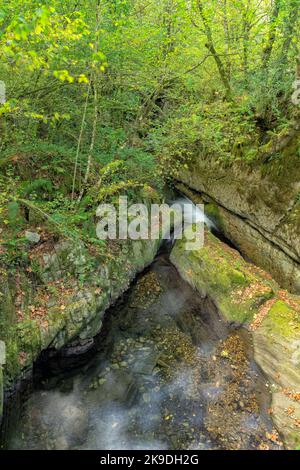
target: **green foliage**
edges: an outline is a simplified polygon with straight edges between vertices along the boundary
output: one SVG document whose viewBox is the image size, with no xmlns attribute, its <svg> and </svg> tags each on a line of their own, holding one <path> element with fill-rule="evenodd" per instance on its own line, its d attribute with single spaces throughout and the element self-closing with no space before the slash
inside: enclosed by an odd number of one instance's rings
<svg viewBox="0 0 300 470">
<path fill-rule="evenodd" d="M 161 193 L 165 181 L 177 175 L 195 158 L 214 158 L 227 164 L 237 159 L 253 164 L 258 158 L 260 148 L 270 146 L 284 128 L 288 130 L 297 112 L 291 101 L 298 52 L 299 30 L 298 0 L 267 2 L 236 0 L 232 2 L 165 0 L 159 2 L 152 0 L 90 0 L 86 2 L 69 1 L 3 0 L 0 10 L 0 80 L 5 82 L 7 101 L 0 105 L 0 217 L 1 239 L 15 243 L 22 238 L 24 230 L 31 226 L 47 225 L 47 229 L 68 237 L 83 237 L 88 243 L 96 241 L 93 221 L 97 203 L 113 201 L 125 194 L 135 201 L 151 188 Z M 281 151 L 268 156 L 268 166 L 278 161 L 285 166 Z"/>
<path fill-rule="evenodd" d="M 154 143 L 160 151 L 161 172 L 166 172 L 166 167 L 170 176 L 174 176 L 194 158 L 200 155 L 205 158 L 217 158 L 228 163 L 233 159 L 251 159 L 251 147 L 255 142 L 255 126 L 250 115 L 245 114 L 241 121 L 241 111 L 234 104 L 216 100 L 213 104 L 196 105 L 188 110 L 184 107 L 177 110 L 176 114 L 169 118 L 163 129 L 153 132 Z"/>
<path fill-rule="evenodd" d="M 38 197 L 38 196 L 42 197 L 46 197 L 46 195 L 50 195 L 53 191 L 53 187 L 52 183 L 49 179 L 45 179 L 41 178 L 42 179 L 37 179 L 31 182 L 29 181 L 25 182 L 23 186 L 23 196 L 26 197 L 30 196 L 34 198 Z"/>
<path fill-rule="evenodd" d="M 7 206 L 7 212 L 8 222 L 11 224 L 17 224 L 20 218 L 20 205 L 15 201 L 11 201 L 13 202 L 9 202 Z"/>
</svg>

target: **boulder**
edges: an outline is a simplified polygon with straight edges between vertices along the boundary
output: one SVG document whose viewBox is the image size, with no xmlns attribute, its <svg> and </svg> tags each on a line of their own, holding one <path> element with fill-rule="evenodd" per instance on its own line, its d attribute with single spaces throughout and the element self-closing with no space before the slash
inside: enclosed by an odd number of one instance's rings
<svg viewBox="0 0 300 470">
<path fill-rule="evenodd" d="M 25 234 L 25 238 L 32 244 L 36 244 L 40 242 L 41 237 L 38 233 L 29 231 L 26 231 Z"/>
</svg>

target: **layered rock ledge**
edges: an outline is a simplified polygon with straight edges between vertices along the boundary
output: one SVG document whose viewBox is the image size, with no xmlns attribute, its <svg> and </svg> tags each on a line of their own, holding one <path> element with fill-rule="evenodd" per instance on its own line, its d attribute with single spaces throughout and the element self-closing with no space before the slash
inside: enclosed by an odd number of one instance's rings
<svg viewBox="0 0 300 470">
<path fill-rule="evenodd" d="M 272 404 L 271 411 L 274 423 L 281 435 L 287 447 L 292 449 L 300 445 L 300 297 L 289 293 L 281 289 L 271 276 L 259 268 L 245 261 L 239 253 L 222 242 L 209 232 L 205 232 L 205 245 L 197 251 L 185 251 L 185 240 L 177 240 L 171 254 L 171 261 L 176 267 L 182 277 L 204 297 L 208 297 L 213 300 L 221 314 L 229 322 L 233 322 L 239 325 L 243 325 L 252 332 L 255 360 L 267 377 L 272 395 Z"/>
<path fill-rule="evenodd" d="M 46 243 L 39 245 L 31 251 L 31 267 L 28 272 L 16 269 L 14 277 L 3 269 L 0 273 L 0 314 L 3 325 L 0 339 L 6 347 L 6 355 L 3 373 L 0 364 L 0 423 L 3 406 L 3 390 L 11 390 L 23 378 L 31 374 L 34 362 L 43 350 L 50 349 L 59 350 L 65 346 L 79 352 L 87 350 L 93 343 L 93 338 L 100 332 L 105 312 L 128 287 L 137 274 L 153 261 L 161 240 L 131 241 L 127 240 L 110 247 L 105 256 L 86 247 L 83 243 L 64 240 L 51 245 Z"/>
<path fill-rule="evenodd" d="M 246 257 L 270 273 L 282 286 L 295 293 L 300 293 L 300 181 L 299 177 L 300 160 L 296 151 L 292 157 L 284 154 L 284 166 L 279 159 L 265 165 L 259 165 L 251 166 L 238 161 L 227 165 L 215 159 L 199 156 L 190 163 L 189 168 L 182 171 L 179 178 L 187 187 L 198 192 L 208 204 L 206 208 L 207 215 L 212 217 L 217 222 L 227 238 L 231 240 Z"/>
</svg>

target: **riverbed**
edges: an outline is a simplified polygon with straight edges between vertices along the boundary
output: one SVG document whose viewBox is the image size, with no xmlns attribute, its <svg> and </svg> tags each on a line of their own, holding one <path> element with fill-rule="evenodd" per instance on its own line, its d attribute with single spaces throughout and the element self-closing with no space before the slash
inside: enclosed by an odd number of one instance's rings
<svg viewBox="0 0 300 470">
<path fill-rule="evenodd" d="M 23 397 L 20 408 L 7 427 L 4 446 L 10 449 L 266 449 L 280 449 L 270 415 L 270 393 L 265 379 L 253 360 L 251 341 L 247 331 L 234 324 L 228 325 L 220 317 L 216 308 L 208 298 L 204 299 L 182 280 L 166 254 L 162 254 L 134 283 L 128 292 L 106 313 L 104 325 L 91 352 L 80 358 L 58 355 L 35 366 L 35 386 L 32 392 Z"/>
</svg>

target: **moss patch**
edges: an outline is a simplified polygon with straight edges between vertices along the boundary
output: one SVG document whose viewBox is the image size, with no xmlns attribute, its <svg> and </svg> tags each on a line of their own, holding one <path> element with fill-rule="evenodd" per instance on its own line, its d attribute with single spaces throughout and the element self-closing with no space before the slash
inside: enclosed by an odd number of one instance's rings
<svg viewBox="0 0 300 470">
<path fill-rule="evenodd" d="M 278 300 L 278 301 L 274 303 L 264 321 L 264 326 L 270 327 L 271 332 L 286 337 L 286 338 L 295 336 L 295 332 L 300 334 L 300 318 L 299 313 L 294 310 L 282 300 Z"/>
<path fill-rule="evenodd" d="M 219 207 L 214 203 L 207 203 L 209 204 L 205 204 L 205 213 L 208 218 L 213 222 L 220 231 L 223 231 L 224 227 L 224 224 L 223 219 L 220 213 Z"/>
<path fill-rule="evenodd" d="M 210 296 L 215 302 L 226 319 L 241 323 L 250 322 L 255 314 L 263 303 L 274 295 L 273 283 L 243 260 L 237 251 L 232 249 L 223 243 L 210 233 L 206 231 L 204 246 L 198 250 L 190 251 L 185 250 L 185 239 L 176 242 L 175 246 L 171 255 L 171 260 L 185 279 L 199 291 Z"/>
</svg>

